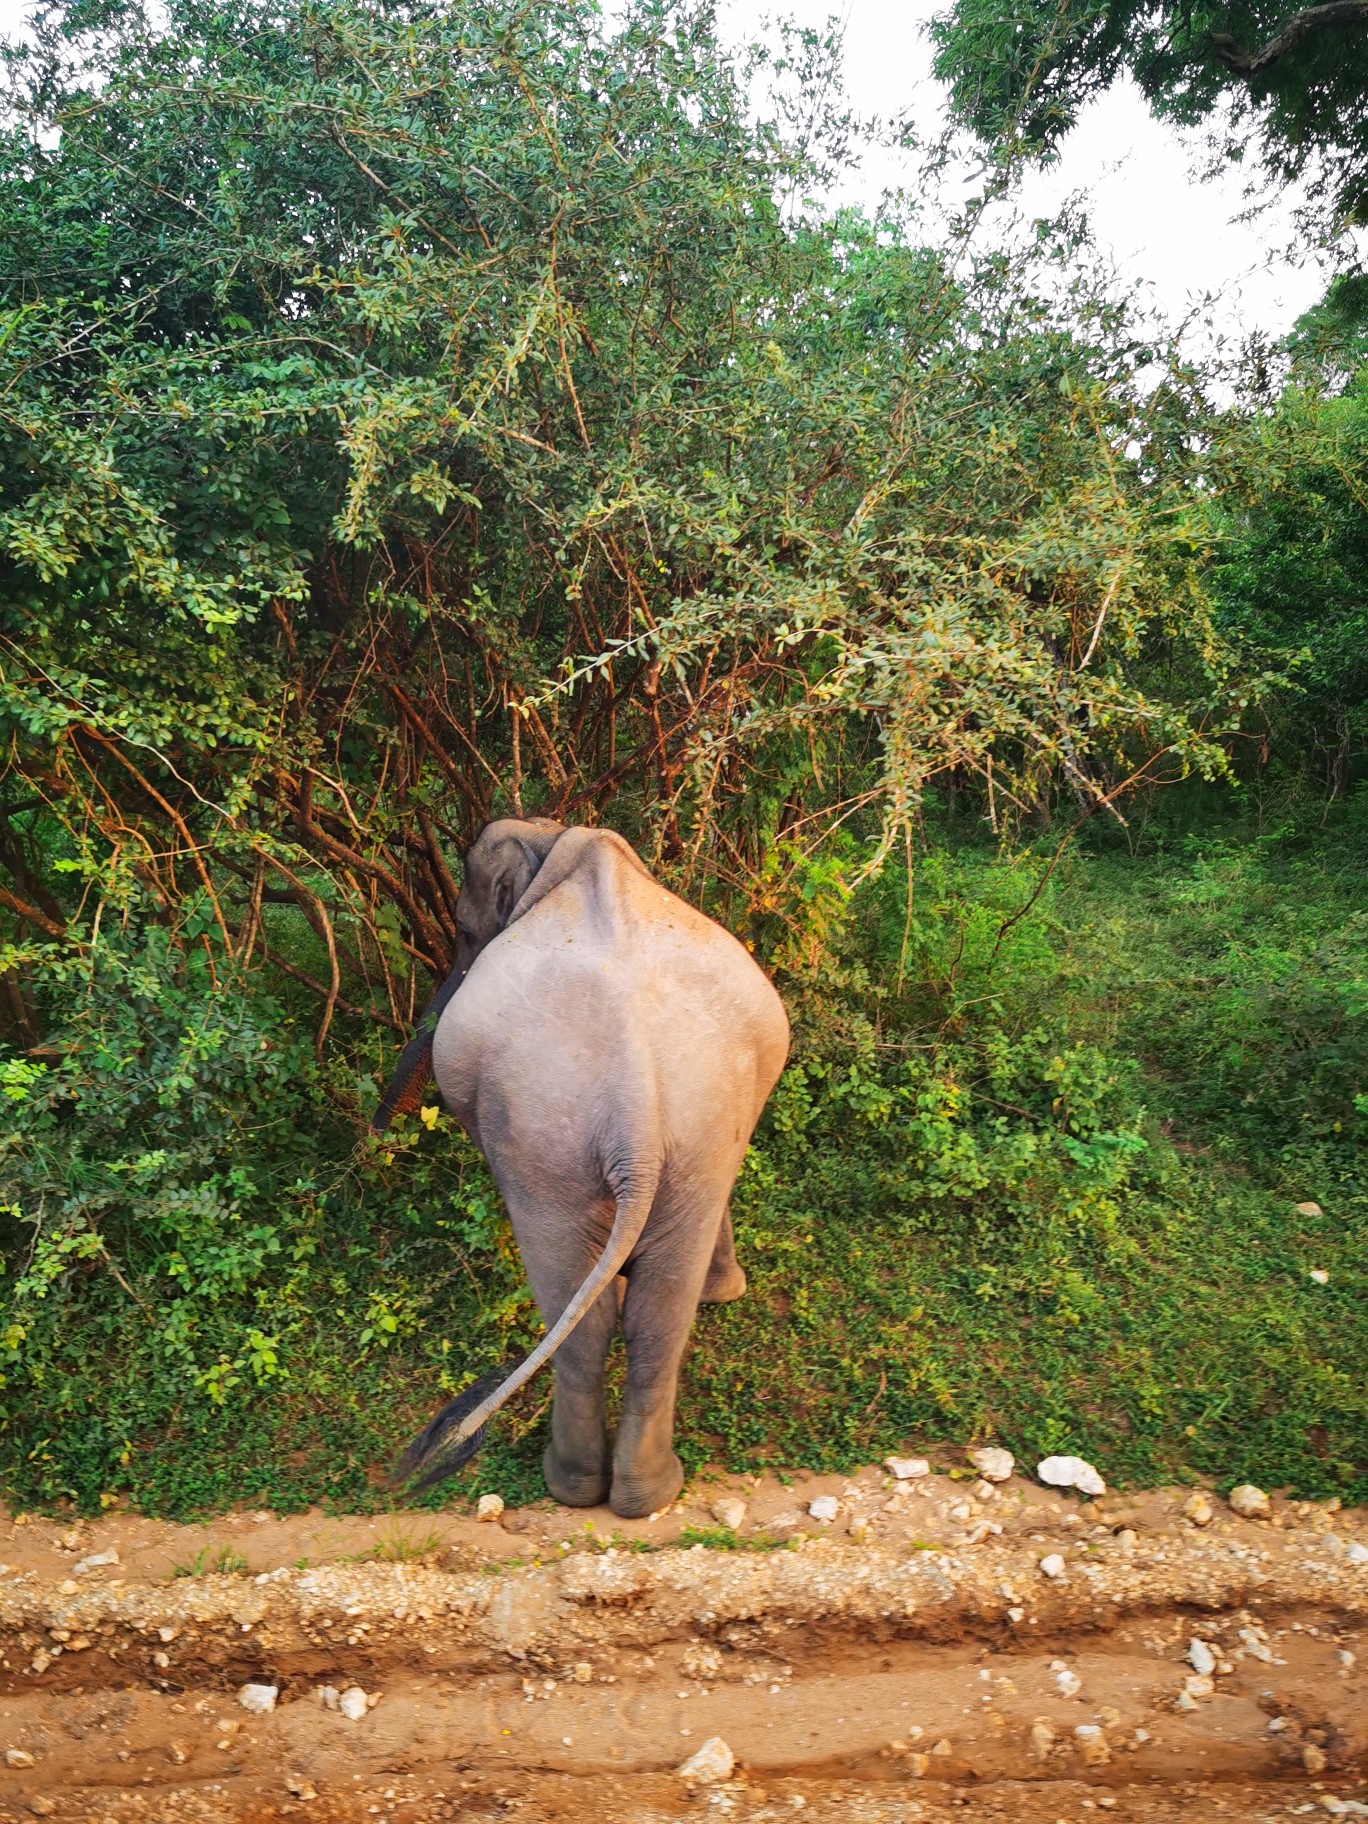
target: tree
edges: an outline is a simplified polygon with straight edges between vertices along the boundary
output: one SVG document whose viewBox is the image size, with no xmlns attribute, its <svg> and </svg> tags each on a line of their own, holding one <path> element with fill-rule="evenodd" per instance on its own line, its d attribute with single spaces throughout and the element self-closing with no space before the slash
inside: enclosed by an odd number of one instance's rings
<svg viewBox="0 0 1368 1824">
<path fill-rule="evenodd" d="M 959 0 L 933 26 L 937 73 L 950 84 L 954 115 L 985 141 L 1004 141 L 1036 153 L 1052 150 L 1083 108 L 1126 72 L 1135 80 L 1158 116 L 1185 126 L 1207 125 L 1219 136 L 1229 157 L 1238 160 L 1255 147 L 1274 183 L 1305 182 L 1313 206 L 1331 229 L 1364 221 L 1368 199 L 1368 0 L 1333 0 L 1300 8 L 1267 0 L 1191 5 L 1160 0 Z"/>
<path fill-rule="evenodd" d="M 450 948 L 456 849 L 485 816 L 517 807 L 624 827 L 698 895 L 733 894 L 738 916 L 776 899 L 774 864 L 863 809 L 871 864 L 910 826 L 929 782 L 952 771 L 984 791 L 990 819 L 1046 815 L 1054 793 L 1096 810 L 1137 770 L 1221 764 L 1213 733 L 1239 709 L 1200 582 L 1206 506 L 1192 488 L 1191 388 L 1138 384 L 1150 356 L 1112 305 L 1035 268 L 1070 265 L 1067 246 L 959 261 L 917 244 L 910 222 L 783 221 L 774 196 L 809 173 L 773 126 L 752 123 L 739 73 L 718 53 L 708 9 L 643 0 L 613 33 L 582 3 L 177 0 L 152 12 L 100 2 L 44 9 L 31 48 L 10 50 L 0 188 L 7 387 L 0 408 L 0 886 L 10 930 L 30 943 L 83 943 L 103 908 L 154 920 L 227 971 L 267 955 L 324 1001 L 318 1041 L 351 1009 L 401 1031 Z M 1179 694 L 1147 667 L 1157 651 L 1188 656 Z"/>
</svg>

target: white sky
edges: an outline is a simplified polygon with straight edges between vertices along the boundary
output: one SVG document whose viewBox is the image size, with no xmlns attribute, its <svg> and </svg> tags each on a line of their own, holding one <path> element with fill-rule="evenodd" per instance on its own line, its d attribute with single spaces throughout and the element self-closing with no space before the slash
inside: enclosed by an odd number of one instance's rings
<svg viewBox="0 0 1368 1824">
<path fill-rule="evenodd" d="M 1123 83 L 1085 113 L 1065 143 L 1059 164 L 1029 181 L 1019 201 L 1030 214 L 1049 214 L 1075 192 L 1085 195 L 1095 237 L 1136 295 L 1147 296 L 1172 323 L 1187 317 L 1206 294 L 1213 300 L 1197 340 L 1208 342 L 1212 331 L 1238 338 L 1255 329 L 1277 337 L 1322 293 L 1327 276 L 1313 264 L 1295 265 L 1284 254 L 1292 239 L 1290 208 L 1282 205 L 1250 224 L 1236 220 L 1244 205 L 1240 175 L 1199 184 L 1194 177 L 1197 150 L 1185 148 L 1171 129 L 1153 122 L 1136 90 Z M 738 44 L 763 35 L 764 21 L 778 13 L 820 28 L 834 11 L 844 19 L 846 89 L 857 111 L 890 119 L 909 113 L 922 133 L 932 137 L 942 125 L 942 91 L 932 78 L 925 22 L 944 0 L 717 0 L 722 37 Z M 885 189 L 910 181 L 913 165 L 885 147 L 872 148 L 848 190 L 849 200 L 875 205 Z M 21 28 L 28 0 L 0 0 L 0 32 L 8 36 Z"/>
<path fill-rule="evenodd" d="M 1253 329 L 1279 336 L 1323 293 L 1328 275 L 1311 263 L 1295 266 L 1284 255 L 1293 241 L 1290 197 L 1252 223 L 1241 222 L 1244 178 L 1236 171 L 1215 181 L 1197 182 L 1199 149 L 1152 119 L 1138 91 L 1127 80 L 1084 112 L 1054 167 L 1031 178 L 1018 199 L 1029 215 L 1049 215 L 1074 193 L 1083 193 L 1094 236 L 1134 292 L 1146 293 L 1171 323 L 1186 318 L 1207 294 L 1213 305 L 1200 314 L 1216 333 L 1239 338 Z M 844 20 L 846 92 L 857 111 L 889 119 L 908 113 L 924 136 L 933 137 L 943 124 L 944 89 L 931 76 L 931 51 L 924 25 L 947 0 L 728 0 L 718 0 L 723 36 L 739 43 L 761 36 L 764 19 L 781 13 L 818 28 L 834 13 Z M 884 147 L 873 149 L 851 189 L 851 199 L 875 205 L 884 190 L 908 181 L 913 165 Z"/>
</svg>

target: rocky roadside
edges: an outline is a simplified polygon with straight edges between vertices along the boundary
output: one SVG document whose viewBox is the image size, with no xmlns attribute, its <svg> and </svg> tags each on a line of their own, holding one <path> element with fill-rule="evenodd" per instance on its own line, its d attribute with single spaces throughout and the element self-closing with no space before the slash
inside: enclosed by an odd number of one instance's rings
<svg viewBox="0 0 1368 1824">
<path fill-rule="evenodd" d="M 0 1819 L 176 1820 L 497 1818 L 816 1817 L 1059 1819 L 1368 1816 L 1362 1769 L 1368 1746 L 1368 1516 L 1263 1497 L 1242 1512 L 1208 1492 L 1174 1491 L 1082 1501 L 1009 1478 L 897 1472 L 915 1458 L 891 1467 L 794 1485 L 721 1482 L 653 1522 L 660 1544 L 607 1516 L 549 1508 L 464 1520 L 422 1537 L 317 1563 L 284 1554 L 260 1569 L 232 1541 L 318 1522 L 243 1519 L 218 1556 L 246 1569 L 138 1576 L 142 1521 L 10 1524 L 0 1595 Z"/>
</svg>

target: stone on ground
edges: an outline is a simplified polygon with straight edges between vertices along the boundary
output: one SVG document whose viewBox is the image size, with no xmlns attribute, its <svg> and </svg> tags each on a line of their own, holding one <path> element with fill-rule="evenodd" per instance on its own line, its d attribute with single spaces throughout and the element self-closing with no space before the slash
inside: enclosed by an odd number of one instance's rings
<svg viewBox="0 0 1368 1824">
<path fill-rule="evenodd" d="M 726 1495 L 721 1497 L 712 1504 L 711 1511 L 713 1518 L 721 1525 L 735 1532 L 743 1523 L 747 1513 L 747 1502 L 734 1495 Z"/>
<path fill-rule="evenodd" d="M 884 1459 L 883 1466 L 898 1482 L 927 1476 L 930 1472 L 930 1465 L 927 1459 L 919 1457 L 906 1458 L 891 1456 Z"/>
<path fill-rule="evenodd" d="M 1055 1487 L 1073 1487 L 1091 1496 L 1099 1496 L 1106 1493 L 1106 1483 L 1094 1466 L 1078 1456 L 1050 1456 L 1037 1464 L 1037 1474 L 1042 1482 Z"/>
<path fill-rule="evenodd" d="M 1008 1480 L 1014 1472 L 1015 1460 L 1011 1452 L 999 1447 L 984 1447 L 968 1451 L 968 1460 L 986 1481 L 996 1483 Z"/>
<path fill-rule="evenodd" d="M 680 1778 L 703 1784 L 710 1784 L 729 1779 L 734 1771 L 735 1758 L 725 1740 L 719 1736 L 712 1736 L 676 1770 Z"/>
<path fill-rule="evenodd" d="M 1270 1518 L 1272 1513 L 1272 1501 L 1266 1492 L 1251 1483 L 1232 1488 L 1228 1499 L 1232 1510 L 1242 1518 Z"/>
<path fill-rule="evenodd" d="M 267 1714 L 275 1709 L 280 1689 L 274 1685 L 250 1682 L 243 1685 L 238 1691 L 238 1701 L 241 1706 L 252 1714 Z"/>
</svg>

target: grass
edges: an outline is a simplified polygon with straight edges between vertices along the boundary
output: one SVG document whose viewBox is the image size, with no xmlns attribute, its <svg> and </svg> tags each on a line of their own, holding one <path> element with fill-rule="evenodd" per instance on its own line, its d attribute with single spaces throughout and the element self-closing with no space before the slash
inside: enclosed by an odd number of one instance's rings
<svg viewBox="0 0 1368 1824">
<path fill-rule="evenodd" d="M 1368 1497 L 1367 1181 L 1362 1162 L 1368 1111 L 1368 878 L 1362 820 L 1350 806 L 1330 821 L 1192 834 L 1153 826 L 1125 845 L 1074 851 L 1000 947 L 995 934 L 1038 880 L 1042 863 L 963 844 L 919 861 L 911 915 L 896 871 L 833 917 L 811 964 L 781 978 L 796 1021 L 795 1062 L 761 1129 L 732 1205 L 748 1296 L 700 1313 L 681 1386 L 678 1444 L 688 1468 L 845 1470 L 913 1445 L 1001 1441 L 1023 1458 L 1077 1450 L 1119 1486 L 1171 1479 L 1247 1480 L 1309 1496 Z M 66 1274 L 29 1307 L 23 1364 L 5 1389 L 0 1466 L 18 1500 L 94 1511 L 112 1489 L 147 1511 L 185 1518 L 240 1505 L 384 1512 L 383 1470 L 443 1396 L 541 1333 L 498 1204 L 475 1156 L 450 1129 L 401 1139 L 393 1164 L 348 1162 L 351 1130 L 301 1104 L 297 1128 L 262 1129 L 308 1195 L 261 1171 L 260 1207 L 305 1212 L 225 1268 L 178 1354 L 163 1247 L 137 1264 L 149 1223 L 137 1207 L 105 1236 L 156 1328 L 95 1259 Z M 497 1489 L 511 1502 L 538 1498 L 550 1379 L 543 1375 L 506 1410 L 481 1458 L 434 1506 Z M 185 1368 L 217 1354 L 239 1365 L 215 1396 Z M 400 1561 L 436 1550 L 436 1534 L 395 1537 L 375 1549 Z"/>
<path fill-rule="evenodd" d="M 213 1574 L 243 1574 L 249 1569 L 248 1560 L 227 1543 L 216 1548 L 205 1546 L 187 1563 L 174 1563 L 172 1570 L 172 1579 L 193 1578 Z"/>
<path fill-rule="evenodd" d="M 434 1529 L 414 1533 L 407 1530 L 396 1520 L 373 1547 L 352 1557 L 354 1562 L 378 1562 L 399 1564 L 419 1562 L 443 1551 L 447 1535 Z"/>
</svg>

